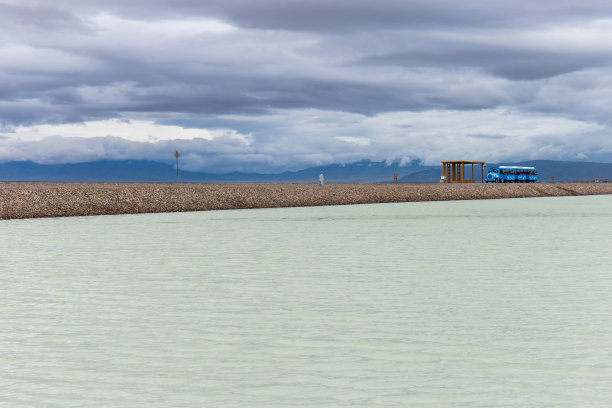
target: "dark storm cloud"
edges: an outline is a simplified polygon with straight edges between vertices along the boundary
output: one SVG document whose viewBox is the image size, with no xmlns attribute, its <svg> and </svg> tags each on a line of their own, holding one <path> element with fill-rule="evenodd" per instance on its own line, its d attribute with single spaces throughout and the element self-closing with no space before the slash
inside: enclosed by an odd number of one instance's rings
<svg viewBox="0 0 612 408">
<path fill-rule="evenodd" d="M 465 0 L 460 2 L 453 0 L 333 0 L 262 0 L 258 1 L 246 0 L 207 1 L 193 0 L 161 0 L 153 1 L 137 0 L 129 1 L 109 0 L 102 3 L 95 0 L 83 1 L 59 0 L 55 3 L 71 8 L 99 11 L 107 11 L 136 18 L 155 18 L 171 16 L 211 16 L 229 21 L 237 26 L 270 29 L 321 31 L 365 30 L 378 28 L 435 27 L 450 27 L 525 26 L 588 18 L 595 18 L 612 13 L 612 4 L 607 1 L 570 1 L 544 0 L 536 2 L 526 0 L 500 1 Z"/>
<path fill-rule="evenodd" d="M 67 31 L 85 31 L 86 29 L 81 20 L 70 12 L 69 9 L 63 9 L 43 4 L 29 4 L 25 1 L 24 4 L 4 4 L 0 3 L 0 15 L 5 28 L 12 27 L 31 28 L 36 30 L 41 29 Z"/>
<path fill-rule="evenodd" d="M 422 0 L 418 1 L 386 0 L 371 1 L 363 0 L 313 0 L 309 1 L 293 0 L 272 0 L 257 2 L 246 0 L 230 0 L 221 6 L 206 8 L 241 25 L 270 28 L 320 30 L 331 31 L 347 29 L 356 29 L 360 30 L 374 27 L 393 28 L 420 27 L 441 27 L 526 25 L 537 24 L 544 22 L 579 18 L 585 16 L 596 16 L 603 12 L 608 13 L 612 11 L 612 5 L 606 1 L 586 2 L 574 2 L 547 0 L 535 2 L 522 0 L 516 1 L 488 1 Z M 194 2 L 183 2 L 189 4 Z"/>
<path fill-rule="evenodd" d="M 374 114 L 386 111 L 440 109 L 481 109 L 521 103 L 511 84 L 486 80 L 486 74 L 512 80 L 538 80 L 608 63 L 611 55 L 598 49 L 587 51 L 509 42 L 491 26 L 515 28 L 585 18 L 592 14 L 610 12 L 607 3 L 528 2 L 432 1 L 326 1 L 236 0 L 222 2 L 178 1 L 133 2 L 60 1 L 52 8 L 31 2 L 22 6 L 4 5 L 3 19 L 13 30 L 4 29 L 4 44 L 14 47 L 4 54 L 10 63 L 0 71 L 2 101 L 19 101 L 0 110 L 5 121 L 14 123 L 45 122 L 54 118 L 70 121 L 120 116 L 122 112 L 176 112 L 209 115 L 236 113 L 265 113 L 272 109 L 312 108 Z M 215 35 L 196 33 L 169 41 L 162 22 L 195 17 L 218 18 L 236 26 L 278 31 L 278 35 L 258 30 Z M 456 90 L 457 68 L 480 70 L 484 86 L 476 83 Z M 411 78 L 386 71 L 391 64 L 409 71 L 429 70 Z M 19 106 L 27 107 L 30 100 L 38 100 L 41 108 L 19 113 Z M 101 13 L 110 13 L 118 21 L 97 21 Z M 309 31 L 285 39 L 282 30 Z M 149 23 L 148 30 L 159 23 L 159 30 L 148 31 L 132 19 Z M 358 33 L 354 36 L 340 33 L 347 30 Z M 267 68 L 279 65 L 280 72 Z M 316 75 L 318 69 L 331 72 Z"/>
<path fill-rule="evenodd" d="M 413 68 L 428 66 L 434 66 L 450 68 L 472 68 L 511 80 L 537 80 L 581 70 L 601 65 L 609 65 L 612 61 L 612 56 L 606 53 L 588 52 L 582 52 L 575 50 L 559 51 L 522 49 L 517 47 L 509 48 L 502 45 L 496 47 L 489 45 L 451 43 L 447 45 L 441 42 L 437 44 L 429 44 L 429 47 L 393 54 L 369 56 L 358 62 L 377 66 L 394 65 Z"/>
<path fill-rule="evenodd" d="M 612 3 L 601 1 L 492 1 L 308 0 L 228 0 L 224 1 L 168 0 L 98 1 L 90 0 L 22 1 L 0 0 L 0 131 L 25 125 L 73 123 L 119 118 L 232 129 L 255 136 L 254 150 L 236 152 L 223 157 L 237 163 L 284 163 L 283 154 L 292 162 L 357 158 L 369 153 L 383 159 L 395 154 L 408 155 L 406 144 L 385 137 L 451 137 L 435 123 L 403 123 L 395 116 L 393 128 L 405 132 L 382 134 L 379 119 L 402 113 L 413 120 L 416 111 L 437 121 L 448 120 L 448 134 L 463 133 L 467 144 L 506 133 L 510 127 L 489 121 L 490 129 L 464 130 L 461 121 L 436 116 L 447 111 L 450 117 L 470 117 L 471 112 L 488 111 L 499 120 L 506 120 L 500 109 L 511 113 L 513 122 L 523 115 L 528 122 L 535 116 L 569 119 L 578 140 L 584 122 L 593 141 L 596 126 L 612 126 L 609 110 L 612 105 L 612 48 L 607 41 L 612 32 Z M 532 150 L 561 157 L 576 146 L 568 135 L 563 149 Z M 301 156 L 290 156 L 290 149 L 299 147 L 298 139 L 312 140 Z M 115 144 L 132 153 L 140 143 L 125 145 Z M 79 141 L 78 152 L 85 152 L 87 141 Z M 300 118 L 300 128 L 287 122 Z M 119 147 L 107 153 L 118 155 Z M 77 141 L 64 139 L 66 146 Z M 154 153 L 143 145 L 142 152 Z"/>
</svg>

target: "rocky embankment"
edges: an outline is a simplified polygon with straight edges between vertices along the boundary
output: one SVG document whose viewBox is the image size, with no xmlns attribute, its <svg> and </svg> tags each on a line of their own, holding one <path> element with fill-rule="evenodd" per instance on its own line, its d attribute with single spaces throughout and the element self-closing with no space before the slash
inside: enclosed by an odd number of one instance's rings
<svg viewBox="0 0 612 408">
<path fill-rule="evenodd" d="M 374 203 L 509 198 L 584 195 L 612 194 L 612 183 L 506 184 L 329 184 L 322 186 L 316 184 L 262 183 L 203 184 L 189 183 L 181 184 L 147 183 L 75 183 L 1 182 L 0 187 L 0 219 L 10 219 L 94 215 L 170 212 L 257 208 L 334 205 Z"/>
</svg>

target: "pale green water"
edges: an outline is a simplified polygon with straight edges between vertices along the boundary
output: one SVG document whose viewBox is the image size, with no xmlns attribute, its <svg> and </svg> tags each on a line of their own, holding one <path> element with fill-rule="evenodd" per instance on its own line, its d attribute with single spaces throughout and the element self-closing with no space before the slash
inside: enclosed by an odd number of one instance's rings
<svg viewBox="0 0 612 408">
<path fill-rule="evenodd" d="M 0 221 L 0 407 L 611 407 L 612 401 L 612 196 L 396 204 L 6 221 Z"/>
</svg>

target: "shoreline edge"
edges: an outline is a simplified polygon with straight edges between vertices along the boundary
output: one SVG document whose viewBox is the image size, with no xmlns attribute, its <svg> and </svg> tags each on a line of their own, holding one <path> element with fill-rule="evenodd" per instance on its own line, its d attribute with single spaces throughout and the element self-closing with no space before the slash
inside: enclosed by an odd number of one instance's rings
<svg viewBox="0 0 612 408">
<path fill-rule="evenodd" d="M 612 183 L 586 183 L 484 184 L 480 183 L 452 184 L 328 183 L 323 186 L 312 183 L 75 183 L 47 182 L 0 182 L 0 219 L 16 219 L 96 215 L 133 214 L 148 213 L 291 207 L 433 201 L 569 196 L 612 194 Z"/>
</svg>

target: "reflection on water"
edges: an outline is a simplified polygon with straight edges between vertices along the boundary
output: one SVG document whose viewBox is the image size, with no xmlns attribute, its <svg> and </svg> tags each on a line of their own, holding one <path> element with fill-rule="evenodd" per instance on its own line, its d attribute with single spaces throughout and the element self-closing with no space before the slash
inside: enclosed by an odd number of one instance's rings
<svg viewBox="0 0 612 408">
<path fill-rule="evenodd" d="M 612 398 L 612 235 L 612 196 L 420 203 L 26 220 L 0 222 L 0 368 L 0 405 L 15 407 L 291 407 L 444 407 L 453 406 L 608 407 Z"/>
</svg>

